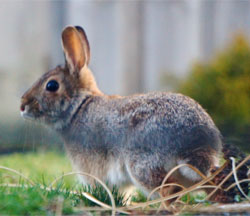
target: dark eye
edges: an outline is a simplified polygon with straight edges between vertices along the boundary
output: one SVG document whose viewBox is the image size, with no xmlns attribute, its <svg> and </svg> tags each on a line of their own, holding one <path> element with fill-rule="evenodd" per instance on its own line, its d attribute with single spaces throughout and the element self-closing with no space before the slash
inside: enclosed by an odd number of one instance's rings
<svg viewBox="0 0 250 216">
<path fill-rule="evenodd" d="M 59 87 L 59 83 L 58 82 L 54 80 L 50 80 L 47 84 L 46 86 L 46 90 L 52 92 L 53 92 L 57 91 Z"/>
</svg>

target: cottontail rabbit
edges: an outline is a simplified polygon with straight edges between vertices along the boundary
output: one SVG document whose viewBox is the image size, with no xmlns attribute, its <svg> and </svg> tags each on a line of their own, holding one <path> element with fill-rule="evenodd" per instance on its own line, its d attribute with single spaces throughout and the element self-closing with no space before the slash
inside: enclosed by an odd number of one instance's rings
<svg viewBox="0 0 250 216">
<path fill-rule="evenodd" d="M 85 33 L 82 28 L 69 26 L 62 31 L 62 45 L 66 61 L 65 66 L 59 66 L 43 75 L 21 98 L 21 113 L 23 117 L 40 121 L 56 130 L 65 142 L 65 147 L 75 169 L 95 175 L 104 181 L 117 185 L 134 185 L 146 193 L 160 184 L 170 169 L 181 163 L 187 163 L 196 167 L 205 175 L 209 174 L 210 168 L 214 166 L 221 151 L 221 137 L 220 133 L 210 117 L 202 107 L 192 99 L 181 94 L 165 92 L 132 95 L 127 97 L 105 95 L 98 88 L 93 75 L 88 66 L 90 58 L 90 47 Z M 183 167 L 168 181 L 189 185 L 202 179 L 198 174 L 188 167 Z M 89 179 L 82 176 L 82 181 L 86 183 L 94 183 Z"/>
</svg>

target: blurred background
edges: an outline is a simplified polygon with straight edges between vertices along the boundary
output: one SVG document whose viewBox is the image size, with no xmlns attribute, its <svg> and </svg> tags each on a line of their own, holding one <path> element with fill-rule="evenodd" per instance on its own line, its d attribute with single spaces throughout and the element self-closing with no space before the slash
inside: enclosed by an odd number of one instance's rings
<svg viewBox="0 0 250 216">
<path fill-rule="evenodd" d="M 181 92 L 194 98 L 208 111 L 222 132 L 226 140 L 239 146 L 246 151 L 250 151 L 249 139 L 250 123 L 250 48 L 249 44 L 250 32 L 250 1 L 236 0 L 189 0 L 143 1 L 99 1 L 95 0 L 51 1 L 13 1 L 1 0 L 0 5 L 0 99 L 0 153 L 35 151 L 45 149 L 57 148 L 61 146 L 61 142 L 53 132 L 21 119 L 19 110 L 20 102 L 20 97 L 43 73 L 64 62 L 60 38 L 62 29 L 67 25 L 79 25 L 84 28 L 88 36 L 91 48 L 91 59 L 90 66 L 95 76 L 101 90 L 108 94 L 117 94 L 126 95 L 134 93 L 154 91 L 170 91 Z"/>
</svg>

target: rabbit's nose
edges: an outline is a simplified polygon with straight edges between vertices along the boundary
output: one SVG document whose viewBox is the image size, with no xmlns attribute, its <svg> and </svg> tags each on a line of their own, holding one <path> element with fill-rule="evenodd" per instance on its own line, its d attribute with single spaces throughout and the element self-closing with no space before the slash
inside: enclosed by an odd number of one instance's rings
<svg viewBox="0 0 250 216">
<path fill-rule="evenodd" d="M 30 103 L 32 102 L 32 99 L 30 99 L 22 97 L 21 100 L 21 102 L 20 111 L 23 112 L 25 111 L 25 107 Z"/>
<path fill-rule="evenodd" d="M 25 104 L 21 104 L 20 109 L 23 113 L 25 110 Z"/>
</svg>

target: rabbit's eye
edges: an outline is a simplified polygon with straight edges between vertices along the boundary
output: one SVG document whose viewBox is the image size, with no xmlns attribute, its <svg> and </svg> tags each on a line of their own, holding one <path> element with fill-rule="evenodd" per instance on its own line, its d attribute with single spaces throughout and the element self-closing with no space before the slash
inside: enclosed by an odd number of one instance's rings
<svg viewBox="0 0 250 216">
<path fill-rule="evenodd" d="M 59 87 L 59 83 L 58 82 L 54 80 L 50 80 L 47 84 L 46 86 L 46 90 L 52 92 L 53 92 L 57 91 Z"/>
</svg>

